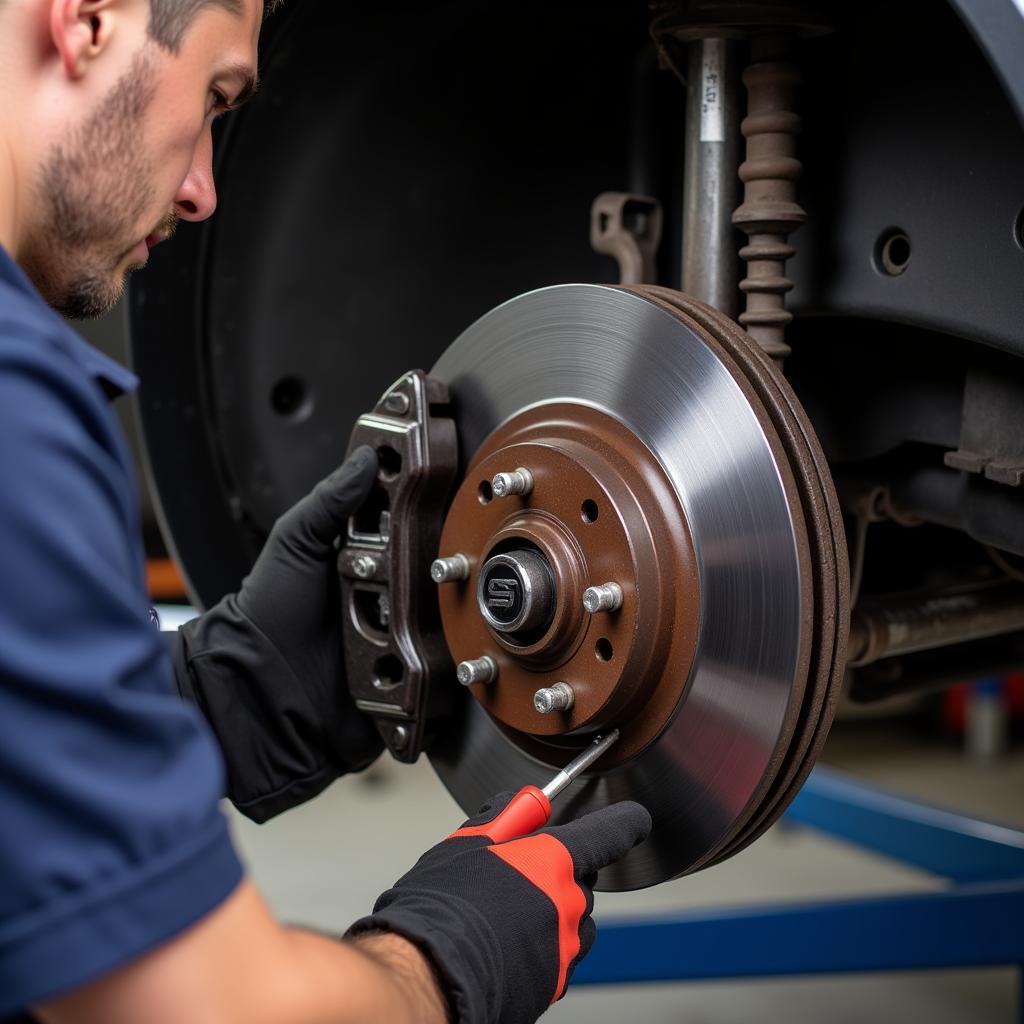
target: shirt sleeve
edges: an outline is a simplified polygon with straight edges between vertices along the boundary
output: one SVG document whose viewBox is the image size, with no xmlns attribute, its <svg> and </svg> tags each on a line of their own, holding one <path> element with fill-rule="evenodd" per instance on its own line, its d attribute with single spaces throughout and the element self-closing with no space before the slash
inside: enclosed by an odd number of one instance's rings
<svg viewBox="0 0 1024 1024">
<path fill-rule="evenodd" d="M 174 695 L 171 666 L 158 631 L 149 623 L 134 484 L 119 429 L 93 381 L 29 338 L 10 339 L 0 322 L 0 692 L 0 1017 L 93 980 L 180 932 L 212 910 L 237 886 L 242 873 L 218 805 L 224 783 L 220 754 L 199 714 Z"/>
</svg>

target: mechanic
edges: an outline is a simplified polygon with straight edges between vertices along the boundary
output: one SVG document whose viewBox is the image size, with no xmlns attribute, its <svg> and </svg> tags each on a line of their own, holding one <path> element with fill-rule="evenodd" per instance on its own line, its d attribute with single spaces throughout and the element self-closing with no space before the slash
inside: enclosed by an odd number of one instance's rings
<svg viewBox="0 0 1024 1024">
<path fill-rule="evenodd" d="M 376 731 L 352 706 L 343 681 L 333 544 L 378 471 L 373 451 L 362 448 L 279 521 L 243 587 L 180 632 L 170 652 L 148 615 L 136 488 L 127 450 L 107 401 L 135 384 L 130 373 L 86 345 L 58 316 L 93 317 L 116 302 L 127 274 L 145 264 L 150 247 L 170 237 L 178 221 L 202 221 L 214 212 L 211 123 L 253 93 L 264 0 L 0 0 L 0 474 L 0 562 L 6 570 L 0 601 L 0 1018 L 28 1014 L 48 1024 L 161 1024 L 334 1022 L 533 1021 L 565 990 L 573 967 L 594 940 L 591 887 L 597 870 L 623 855 L 649 832 L 650 816 L 637 804 L 619 803 L 574 822 L 499 844 L 480 834 L 441 840 L 339 941 L 276 923 L 238 861 L 217 803 L 225 791 L 242 811 L 259 822 L 315 795 L 336 777 L 367 766 L 382 750 Z M 491 800 L 472 824 L 490 821 L 508 797 Z"/>
</svg>

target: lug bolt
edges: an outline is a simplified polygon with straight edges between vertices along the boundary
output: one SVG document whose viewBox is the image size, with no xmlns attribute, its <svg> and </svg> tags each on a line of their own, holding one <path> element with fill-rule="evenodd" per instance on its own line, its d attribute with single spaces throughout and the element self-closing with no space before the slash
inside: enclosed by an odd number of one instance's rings
<svg viewBox="0 0 1024 1024">
<path fill-rule="evenodd" d="M 623 599 L 623 592 L 621 586 L 614 582 L 606 582 L 606 583 L 589 587 L 583 593 L 583 605 L 586 611 L 592 614 L 604 611 L 615 611 L 622 607 Z"/>
<path fill-rule="evenodd" d="M 430 574 L 433 581 L 438 584 L 457 581 L 463 581 L 468 578 L 470 571 L 470 564 L 468 558 L 463 553 L 457 553 L 451 556 L 436 559 L 431 565 Z"/>
<path fill-rule="evenodd" d="M 486 655 L 479 658 L 462 662 L 457 666 L 456 673 L 458 682 L 465 687 L 477 683 L 491 683 L 497 678 L 498 667 L 494 659 Z"/>
<path fill-rule="evenodd" d="M 492 492 L 498 498 L 514 495 L 526 496 L 531 492 L 534 484 L 532 473 L 527 469 L 520 467 L 511 472 L 501 472 L 496 474 L 491 481 Z"/>
<path fill-rule="evenodd" d="M 540 688 L 535 694 L 533 700 L 536 711 L 541 714 L 550 714 L 557 711 L 568 711 L 574 704 L 574 693 L 570 685 L 561 681 L 549 687 Z"/>
<path fill-rule="evenodd" d="M 366 579 L 374 575 L 377 569 L 377 560 L 373 557 L 369 555 L 362 555 L 355 559 L 352 565 L 352 571 L 359 579 Z"/>
</svg>

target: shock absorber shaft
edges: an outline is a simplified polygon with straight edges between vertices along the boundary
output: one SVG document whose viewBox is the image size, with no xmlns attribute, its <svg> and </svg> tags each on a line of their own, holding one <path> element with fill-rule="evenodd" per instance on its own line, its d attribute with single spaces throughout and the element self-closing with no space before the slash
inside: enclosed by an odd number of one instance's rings
<svg viewBox="0 0 1024 1024">
<path fill-rule="evenodd" d="M 738 201 L 739 185 L 736 172 L 739 156 L 739 135 L 737 128 L 740 110 L 738 41 L 725 38 L 701 38 L 687 43 L 687 101 L 685 131 L 685 168 L 683 210 L 681 289 L 735 318 L 739 299 L 736 231 L 730 219 Z"/>
<path fill-rule="evenodd" d="M 800 119 L 793 107 L 800 78 L 799 68 L 792 61 L 796 38 L 788 33 L 755 36 L 751 45 L 752 62 L 741 76 L 748 92 L 748 112 L 740 127 L 746 142 L 746 157 L 738 172 L 744 184 L 744 201 L 733 214 L 732 222 L 748 236 L 748 243 L 739 252 L 747 264 L 747 275 L 739 286 L 746 296 L 746 309 L 738 319 L 752 337 L 779 363 L 791 352 L 784 339 L 785 328 L 793 316 L 785 308 L 785 295 L 793 286 L 785 274 L 785 262 L 794 253 L 787 236 L 804 222 L 807 214 L 795 200 L 795 185 L 803 167 L 795 155 Z"/>
</svg>

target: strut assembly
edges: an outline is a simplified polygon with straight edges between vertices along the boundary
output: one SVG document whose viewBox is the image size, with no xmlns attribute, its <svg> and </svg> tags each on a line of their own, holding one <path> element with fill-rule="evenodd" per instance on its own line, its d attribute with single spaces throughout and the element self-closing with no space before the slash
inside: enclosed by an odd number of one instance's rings
<svg viewBox="0 0 1024 1024">
<path fill-rule="evenodd" d="M 688 87 L 683 242 L 682 291 L 733 317 L 736 304 L 733 225 L 749 238 L 738 254 L 747 264 L 747 274 L 738 286 L 745 296 L 745 308 L 737 318 L 756 342 L 780 364 L 789 353 L 783 334 L 793 315 L 785 309 L 785 296 L 793 284 L 785 275 L 785 262 L 795 253 L 787 238 L 807 217 L 795 198 L 795 184 L 801 172 L 795 144 L 801 121 L 794 108 L 800 72 L 793 60 L 798 36 L 827 31 L 827 24 L 813 6 L 796 3 L 751 4 L 704 0 L 664 0 L 656 4 L 651 31 L 663 65 L 672 68 Z M 747 145 L 744 159 L 737 169 L 737 51 L 740 41 L 750 41 L 750 62 L 741 76 L 747 92 L 747 113 L 738 127 Z M 686 75 L 680 74 L 673 50 L 680 45 L 687 47 Z M 735 203 L 737 175 L 744 185 L 743 204 Z"/>
</svg>

